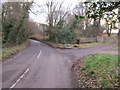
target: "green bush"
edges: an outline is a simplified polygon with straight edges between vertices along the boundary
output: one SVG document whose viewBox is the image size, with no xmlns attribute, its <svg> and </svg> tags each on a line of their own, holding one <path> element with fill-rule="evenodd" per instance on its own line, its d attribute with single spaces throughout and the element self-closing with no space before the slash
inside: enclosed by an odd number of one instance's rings
<svg viewBox="0 0 120 90">
<path fill-rule="evenodd" d="M 63 28 L 59 30 L 58 29 L 56 36 L 56 41 L 59 43 L 66 44 L 71 43 L 75 43 L 75 36 L 76 36 L 73 30 L 67 28 Z"/>
<path fill-rule="evenodd" d="M 29 11 L 32 4 L 31 2 L 18 2 L 10 3 L 12 2 L 8 2 L 3 4 L 2 13 L 2 40 L 3 46 L 6 45 L 12 45 L 12 46 L 23 43 L 24 42 L 29 38 L 30 28 L 28 28 L 29 18 Z M 7 11 L 7 15 L 6 13 Z"/>
</svg>

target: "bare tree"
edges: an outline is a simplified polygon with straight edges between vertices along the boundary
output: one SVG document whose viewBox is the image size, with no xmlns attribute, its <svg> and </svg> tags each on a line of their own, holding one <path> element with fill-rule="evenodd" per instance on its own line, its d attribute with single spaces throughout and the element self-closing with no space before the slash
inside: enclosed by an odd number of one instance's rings
<svg viewBox="0 0 120 90">
<path fill-rule="evenodd" d="M 49 39 L 51 40 L 55 39 L 55 34 L 56 28 L 61 27 L 62 27 L 64 22 L 65 22 L 65 19 L 67 15 L 70 11 L 70 6 L 72 5 L 68 5 L 67 8 L 64 8 L 63 6 L 63 2 L 59 2 L 52 0 L 48 1 L 47 0 L 45 5 L 37 5 L 39 6 L 41 11 L 39 12 L 38 10 L 39 13 L 43 13 L 47 15 L 46 22 L 47 20 L 48 25 L 48 29 Z"/>
<path fill-rule="evenodd" d="M 117 21 L 117 16 L 115 12 L 113 11 L 109 12 L 105 12 L 106 17 L 104 19 L 106 20 L 107 32 L 108 36 L 111 36 L 112 30 L 115 26 L 115 24 Z"/>
</svg>

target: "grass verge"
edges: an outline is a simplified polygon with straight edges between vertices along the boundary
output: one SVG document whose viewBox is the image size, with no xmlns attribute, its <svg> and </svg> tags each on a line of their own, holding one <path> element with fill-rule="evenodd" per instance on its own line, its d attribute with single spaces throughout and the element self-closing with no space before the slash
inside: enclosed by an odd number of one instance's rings
<svg viewBox="0 0 120 90">
<path fill-rule="evenodd" d="M 79 74 L 79 78 L 81 78 L 77 81 L 79 82 L 79 87 L 86 88 L 117 88 L 119 87 L 118 82 L 118 77 L 119 79 L 118 72 L 118 60 L 120 60 L 120 56 L 119 58 L 118 55 L 102 54 L 97 54 L 99 55 L 88 56 L 90 57 L 83 58 L 82 63 L 80 65 L 78 72 L 80 72 Z"/>
<path fill-rule="evenodd" d="M 50 45 L 54 47 L 61 48 L 87 48 L 99 45 L 100 44 L 102 43 L 91 43 L 79 44 L 60 44 L 48 42 L 45 42 L 45 43 Z"/>
<path fill-rule="evenodd" d="M 81 41 L 80 42 L 82 43 L 78 44 L 64 44 L 54 43 L 47 40 L 48 38 L 49 37 L 44 37 L 44 40 L 42 36 L 41 38 L 40 35 L 34 35 L 29 38 L 40 41 L 54 47 L 59 48 L 87 48 L 95 46 L 101 44 L 101 42 L 97 43 L 95 43 L 95 38 L 87 38 L 85 37 L 86 38 L 81 38 Z M 83 44 L 83 42 L 90 42 L 92 43 L 87 43 Z"/>
<path fill-rule="evenodd" d="M 2 51 L 2 60 L 6 60 L 5 59 L 10 57 L 13 55 L 14 55 L 20 51 L 24 50 L 28 45 L 29 43 L 29 41 L 27 41 L 22 44 L 15 46 L 14 46 L 10 48 L 3 48 Z"/>
</svg>

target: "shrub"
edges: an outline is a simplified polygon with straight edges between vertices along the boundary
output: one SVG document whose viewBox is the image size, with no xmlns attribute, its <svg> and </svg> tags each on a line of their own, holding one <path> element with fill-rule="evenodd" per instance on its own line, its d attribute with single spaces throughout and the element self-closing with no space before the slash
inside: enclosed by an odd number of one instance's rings
<svg viewBox="0 0 120 90">
<path fill-rule="evenodd" d="M 59 43 L 66 44 L 71 43 L 75 43 L 75 36 L 76 36 L 73 30 L 67 28 L 63 28 L 59 30 L 58 29 L 56 36 L 56 41 Z"/>
<path fill-rule="evenodd" d="M 76 44 L 72 47 L 78 47 L 80 46 Z"/>
</svg>

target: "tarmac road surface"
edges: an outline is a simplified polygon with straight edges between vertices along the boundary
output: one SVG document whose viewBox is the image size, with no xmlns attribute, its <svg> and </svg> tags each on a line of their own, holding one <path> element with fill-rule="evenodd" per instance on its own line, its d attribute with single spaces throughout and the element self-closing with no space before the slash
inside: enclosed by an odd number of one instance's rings
<svg viewBox="0 0 120 90">
<path fill-rule="evenodd" d="M 73 49 L 67 49 L 53 48 L 48 45 L 45 44 L 34 40 L 29 40 L 31 41 L 31 45 L 26 49 L 20 53 L 10 60 L 3 62 L 2 67 L 2 84 L 3 88 L 72 88 L 77 87 L 71 75 L 71 69 L 73 64 L 79 59 L 85 56 L 87 56 L 91 54 L 93 55 L 94 54 L 106 53 L 111 54 L 119 54 L 118 51 L 115 51 L 111 49 L 114 46 L 112 45 L 100 44 L 100 45 L 93 47 L 89 48 Z"/>
<path fill-rule="evenodd" d="M 70 72 L 71 70 L 69 69 L 71 65 L 70 66 L 70 62 L 69 58 L 62 54 L 61 54 L 55 49 L 47 45 L 40 42 L 34 40 L 30 40 L 31 44 L 28 48 L 20 53 L 10 60 L 8 60 L 2 64 L 2 84 L 3 88 L 72 88 Z"/>
</svg>

